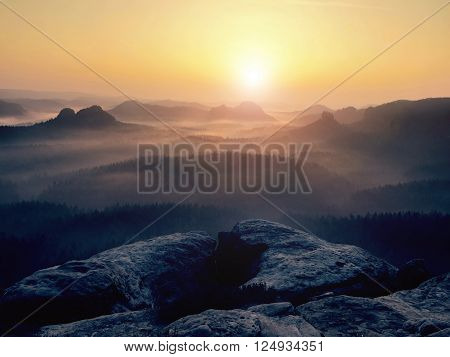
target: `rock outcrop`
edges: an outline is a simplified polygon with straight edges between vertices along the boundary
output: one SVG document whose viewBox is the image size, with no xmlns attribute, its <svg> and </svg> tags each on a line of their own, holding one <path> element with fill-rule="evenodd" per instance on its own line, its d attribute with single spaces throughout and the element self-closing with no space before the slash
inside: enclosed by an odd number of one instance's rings
<svg viewBox="0 0 450 357">
<path fill-rule="evenodd" d="M 110 113 L 106 112 L 99 106 L 92 106 L 88 108 L 82 109 L 76 113 L 73 109 L 69 108 L 65 108 L 61 110 L 57 117 L 53 120 L 46 122 L 47 125 L 51 125 L 63 128 L 94 128 L 115 125 L 119 124 L 114 117 Z"/>
<path fill-rule="evenodd" d="M 237 337 L 241 336 L 254 337 L 258 336 L 271 337 L 288 336 L 292 337 L 299 336 L 307 337 L 328 336 L 450 336 L 450 274 L 429 279 L 414 290 L 401 291 L 388 296 L 373 298 L 353 297 L 344 295 L 325 298 L 294 307 L 291 303 L 286 302 L 251 306 L 246 309 L 218 310 L 207 310 L 201 313 L 183 317 L 164 327 L 155 316 L 155 312 L 147 310 L 127 313 L 122 313 L 61 325 L 42 327 L 36 335 L 43 336 L 168 336 L 216 337 L 221 336 Z"/>
<path fill-rule="evenodd" d="M 65 324 L 55 325 L 50 325 L 41 328 L 33 335 L 43 337 L 109 337 L 120 336 L 135 337 L 158 336 L 162 327 L 161 323 L 153 310 L 145 310 L 112 314 L 91 319 L 83 320 Z"/>
<path fill-rule="evenodd" d="M 148 308 L 172 315 L 177 312 L 184 313 L 197 304 L 202 304 L 206 298 L 208 286 L 208 269 L 207 265 L 215 247 L 215 240 L 202 231 L 158 237 L 108 250 L 83 261 L 71 261 L 62 265 L 38 271 L 7 289 L 0 302 L 0 308 L 3 323 L 8 321 L 16 322 L 44 304 L 46 305 L 27 319 L 28 323 L 33 322 L 42 324 L 74 321 L 122 311 Z"/>
<path fill-rule="evenodd" d="M 225 105 L 220 106 L 211 108 L 208 114 L 208 119 L 213 120 L 220 119 L 224 119 L 246 121 L 256 121 L 254 120 L 272 122 L 276 120 L 271 116 L 264 112 L 262 108 L 256 104 L 252 102 L 247 102 L 240 103 L 240 104 L 234 107 L 230 107 Z"/>
<path fill-rule="evenodd" d="M 297 313 L 326 336 L 426 336 L 440 333 L 444 330 L 450 328 L 450 274 L 436 277 L 425 282 L 415 289 L 400 291 L 391 295 L 374 299 L 357 297 L 341 296 L 326 298 L 301 305 L 296 308 Z"/>
<path fill-rule="evenodd" d="M 450 274 L 432 278 L 411 290 L 391 291 L 420 283 L 426 277 L 422 261 L 411 261 L 401 270 L 357 247 L 329 243 L 309 233 L 279 224 L 262 220 L 247 220 L 237 224 L 231 232 L 220 233 L 218 241 L 201 232 L 182 233 L 153 238 L 109 250 L 82 261 L 71 261 L 62 265 L 38 271 L 7 289 L 0 301 L 1 327 L 4 331 L 24 317 L 30 316 L 13 334 L 47 336 L 313 336 L 447 336 L 450 330 Z"/>
<path fill-rule="evenodd" d="M 266 305 L 256 306 L 251 309 L 245 310 L 238 309 L 228 310 L 208 310 L 196 315 L 187 316 L 176 321 L 165 328 L 161 333 L 165 336 L 172 336 L 177 337 L 181 336 L 204 337 L 253 337 L 306 336 L 320 336 L 320 333 L 312 326 L 299 316 L 295 316 L 293 306 L 289 303 L 279 303 Z"/>
<path fill-rule="evenodd" d="M 281 301 L 290 301 L 297 304 L 305 302 L 316 296 L 327 293 L 360 296 L 376 296 L 389 294 L 390 289 L 394 289 L 397 269 L 385 261 L 370 254 L 366 251 L 355 246 L 329 243 L 304 231 L 297 230 L 280 224 L 262 220 L 248 220 L 239 223 L 233 228 L 232 233 L 240 236 L 240 239 L 248 245 L 265 246 L 266 248 L 259 257 L 258 268 L 256 275 L 247 281 L 243 286 L 256 285 L 263 285 L 276 292 Z"/>
<path fill-rule="evenodd" d="M 120 313 L 65 324 L 45 326 L 39 329 L 34 335 L 38 336 L 74 336 L 81 337 L 102 336 L 106 337 L 113 336 L 192 336 L 196 337 L 227 336 L 264 336 L 268 337 L 287 336 L 321 336 L 319 332 L 302 318 L 295 315 L 295 310 L 292 304 L 286 302 L 254 306 L 246 310 L 239 309 L 227 310 L 207 310 L 201 313 L 184 317 L 164 327 L 153 310 L 148 310 Z"/>
</svg>

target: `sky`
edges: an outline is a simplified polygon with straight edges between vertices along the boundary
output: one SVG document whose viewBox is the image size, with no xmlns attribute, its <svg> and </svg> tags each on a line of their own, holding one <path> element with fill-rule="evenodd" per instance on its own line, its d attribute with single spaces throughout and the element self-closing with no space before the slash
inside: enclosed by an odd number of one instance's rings
<svg viewBox="0 0 450 357">
<path fill-rule="evenodd" d="M 119 95 L 114 89 L 2 5 L 3 1 L 64 48 L 131 97 L 154 99 L 172 99 L 194 101 L 210 104 L 229 103 L 251 100 L 273 108 L 298 109 L 306 107 L 441 6 L 446 0 L 375 1 L 371 0 L 350 1 L 244 0 L 211 1 L 207 0 L 115 0 L 79 1 L 57 0 L 0 0 L 0 88 L 83 92 L 109 96 Z M 328 96 L 320 103 L 336 108 L 352 105 L 363 106 L 401 99 L 450 96 L 450 6 L 447 7 Z"/>
</svg>

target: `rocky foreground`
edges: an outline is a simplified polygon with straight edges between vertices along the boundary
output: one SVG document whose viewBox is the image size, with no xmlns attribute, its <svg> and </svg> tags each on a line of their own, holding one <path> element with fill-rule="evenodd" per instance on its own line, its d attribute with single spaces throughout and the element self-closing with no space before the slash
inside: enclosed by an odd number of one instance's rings
<svg viewBox="0 0 450 357">
<path fill-rule="evenodd" d="M 62 265 L 38 271 L 5 290 L 0 302 L 0 329 L 11 335 L 57 336 L 450 336 L 450 274 L 429 279 L 420 261 L 414 261 L 399 269 L 355 246 L 331 244 L 308 233 L 279 224 L 262 220 L 249 220 L 238 223 L 231 232 L 220 233 L 217 240 L 202 232 L 181 233 L 153 238 L 106 251 L 82 261 L 71 261 Z M 9 332 L 9 328 L 28 316 L 26 321 Z"/>
</svg>

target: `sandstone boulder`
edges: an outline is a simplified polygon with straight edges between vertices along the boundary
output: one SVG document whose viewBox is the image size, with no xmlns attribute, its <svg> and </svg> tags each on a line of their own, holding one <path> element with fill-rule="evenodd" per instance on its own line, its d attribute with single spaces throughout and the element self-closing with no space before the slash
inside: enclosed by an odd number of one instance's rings
<svg viewBox="0 0 450 357">
<path fill-rule="evenodd" d="M 6 289 L 0 301 L 0 312 L 2 316 L 2 323 L 16 323 L 32 312 L 26 322 L 39 324 L 69 322 L 122 311 L 150 308 L 159 312 L 175 315 L 188 312 L 197 305 L 201 305 L 207 297 L 210 286 L 208 265 L 215 246 L 215 240 L 202 231 L 157 237 L 108 250 L 83 261 L 71 261 L 62 265 L 38 271 Z"/>
<path fill-rule="evenodd" d="M 441 331 L 450 328 L 450 274 L 436 277 L 425 282 L 415 289 L 402 291 L 386 296 L 373 299 L 367 298 L 344 296 L 331 297 L 307 303 L 297 307 L 296 312 L 312 325 L 326 336 L 417 336 L 440 335 Z"/>
<path fill-rule="evenodd" d="M 207 310 L 199 314 L 184 317 L 174 322 L 168 326 L 162 331 L 162 335 L 166 336 L 219 337 L 273 337 L 288 336 L 292 337 L 299 336 L 321 336 L 319 332 L 302 318 L 298 316 L 294 315 L 294 309 L 290 303 L 279 304 L 256 306 L 248 310 L 235 309 L 231 310 Z M 270 315 L 263 315 L 264 312 Z"/>
<path fill-rule="evenodd" d="M 43 337 L 112 337 L 119 336 L 136 337 L 157 336 L 161 327 L 153 310 L 138 311 L 119 313 L 97 317 L 92 319 L 82 320 L 65 324 L 44 326 L 33 335 Z"/>
<path fill-rule="evenodd" d="M 388 294 L 395 284 L 397 269 L 385 261 L 370 254 L 366 251 L 355 246 L 329 243 L 307 232 L 264 220 L 249 220 L 238 223 L 233 229 L 232 233 L 239 236 L 242 241 L 251 246 L 265 247 L 259 257 L 255 275 L 242 286 L 262 285 L 278 294 L 279 300 L 290 301 L 299 304 L 310 300 L 315 296 L 330 293 L 339 295 L 344 294 L 358 296 L 376 296 Z"/>
</svg>

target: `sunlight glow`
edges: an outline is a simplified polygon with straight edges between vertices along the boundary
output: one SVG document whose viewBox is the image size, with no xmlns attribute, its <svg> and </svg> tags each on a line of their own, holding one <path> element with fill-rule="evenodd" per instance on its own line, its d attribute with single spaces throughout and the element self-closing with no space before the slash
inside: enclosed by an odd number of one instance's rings
<svg viewBox="0 0 450 357">
<path fill-rule="evenodd" d="M 243 69 L 242 74 L 242 79 L 243 83 L 247 88 L 256 89 L 261 87 L 264 83 L 266 78 L 266 74 L 264 68 L 258 64 L 255 63 L 248 65 Z"/>
</svg>

